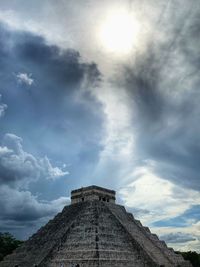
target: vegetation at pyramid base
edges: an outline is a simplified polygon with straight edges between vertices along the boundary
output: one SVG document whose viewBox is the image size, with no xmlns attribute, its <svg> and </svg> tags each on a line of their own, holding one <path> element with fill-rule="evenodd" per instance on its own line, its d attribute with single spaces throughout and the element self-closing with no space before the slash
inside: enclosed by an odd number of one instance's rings
<svg viewBox="0 0 200 267">
<path fill-rule="evenodd" d="M 193 267 L 200 267 L 200 254 L 194 251 L 182 252 L 176 251 L 177 254 L 181 254 L 185 260 L 187 260 L 191 262 L 192 263 Z"/>
<path fill-rule="evenodd" d="M 13 237 L 10 233 L 6 232 L 7 233 L 1 233 L 0 231 L 0 261 L 2 261 L 5 256 L 12 253 L 13 251 L 14 250 L 21 245 L 24 241 L 17 240 L 17 239 Z M 195 251 L 183 252 L 176 251 L 177 254 L 181 254 L 185 260 L 189 260 L 192 263 L 193 267 L 199 267 L 200 265 L 200 254 L 199 254 L 196 252 Z"/>
<path fill-rule="evenodd" d="M 0 261 L 2 261 L 5 256 L 12 253 L 14 249 L 15 250 L 18 247 L 24 242 L 19 240 L 18 240 L 13 237 L 10 233 L 6 232 L 7 233 L 1 233 L 0 231 Z"/>
</svg>

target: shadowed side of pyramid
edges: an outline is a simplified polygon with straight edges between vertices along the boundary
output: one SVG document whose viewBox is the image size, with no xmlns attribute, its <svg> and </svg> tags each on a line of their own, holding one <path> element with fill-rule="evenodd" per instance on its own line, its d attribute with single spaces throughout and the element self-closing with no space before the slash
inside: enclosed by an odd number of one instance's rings
<svg viewBox="0 0 200 267">
<path fill-rule="evenodd" d="M 65 267 L 74 265 L 79 264 L 79 266 L 127 266 L 131 267 L 137 264 L 136 266 L 150 266 L 152 267 L 157 266 L 153 260 L 148 256 L 142 248 L 138 247 L 138 244 L 134 241 L 121 224 L 110 211 L 104 203 L 97 200 L 88 203 L 87 207 L 84 210 L 77 218 L 72 225 L 65 241 L 61 245 L 57 251 L 52 251 L 51 255 L 43 262 L 44 266 L 54 267 L 55 266 L 59 266 L 63 263 Z M 143 265 L 145 261 L 146 265 Z"/>
<path fill-rule="evenodd" d="M 48 255 L 52 250 L 57 249 L 58 245 L 62 242 L 62 240 L 67 234 L 70 228 L 73 221 L 84 208 L 87 203 L 79 203 L 74 206 L 67 206 L 63 209 L 62 213 L 58 213 L 53 220 L 50 220 L 44 227 L 40 228 L 36 234 L 35 234 L 21 246 L 15 250 L 12 254 L 5 257 L 4 261 L 0 262 L 0 266 L 11 267 L 17 266 L 22 267 L 27 267 L 36 265 L 40 266 L 40 264 Z"/>
<path fill-rule="evenodd" d="M 98 266 L 105 267 L 120 267 L 124 266 L 129 267 L 173 267 L 191 267 L 191 265 L 182 258 L 182 256 L 175 254 L 173 250 L 168 248 L 164 241 L 160 241 L 156 235 L 152 234 L 148 228 L 143 226 L 139 221 L 135 220 L 132 214 L 126 212 L 125 207 L 115 204 L 115 192 L 110 190 L 95 186 L 88 187 L 72 191 L 72 204 L 66 207 L 52 220 L 47 225 L 43 227 L 34 235 L 12 254 L 6 257 L 4 261 L 0 263 L 0 267 L 12 267 L 16 266 L 23 267 L 35 266 L 42 267 L 70 267 L 74 266 L 85 267 L 94 267 Z"/>
</svg>

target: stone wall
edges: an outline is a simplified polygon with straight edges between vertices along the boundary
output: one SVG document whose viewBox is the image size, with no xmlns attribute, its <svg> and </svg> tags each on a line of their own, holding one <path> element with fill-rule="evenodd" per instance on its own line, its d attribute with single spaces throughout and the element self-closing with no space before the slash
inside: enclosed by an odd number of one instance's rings
<svg viewBox="0 0 200 267">
<path fill-rule="evenodd" d="M 99 187 L 95 186 L 91 186 L 83 188 L 77 190 L 73 190 L 71 193 L 71 203 L 73 204 L 86 201 L 100 200 L 101 201 L 115 203 L 115 191 Z"/>
</svg>

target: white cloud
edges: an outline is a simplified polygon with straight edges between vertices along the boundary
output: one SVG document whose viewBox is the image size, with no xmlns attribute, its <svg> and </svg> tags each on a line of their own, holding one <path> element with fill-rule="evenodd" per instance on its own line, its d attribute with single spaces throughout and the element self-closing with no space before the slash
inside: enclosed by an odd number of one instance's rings
<svg viewBox="0 0 200 267">
<path fill-rule="evenodd" d="M 180 215 L 183 213 L 193 205 L 200 203 L 200 193 L 194 190 L 180 187 L 167 180 L 165 180 L 160 177 L 156 176 L 153 172 L 153 167 L 149 166 L 147 167 L 139 167 L 135 170 L 134 174 L 135 180 L 131 183 L 126 186 L 121 188 L 119 192 L 122 200 L 127 207 L 132 208 L 141 209 L 149 211 L 148 213 L 141 213 L 140 219 L 142 220 L 144 224 L 149 224 L 156 221 L 166 219 L 172 218 Z"/>
<path fill-rule="evenodd" d="M 199 191 L 181 187 L 169 181 L 155 175 L 153 170 L 155 163 L 153 162 L 146 162 L 145 166 L 136 168 L 133 174 L 134 180 L 119 190 L 119 194 L 122 201 L 129 211 L 133 213 L 144 225 L 149 225 L 152 232 L 158 234 L 161 238 L 165 239 L 169 246 L 173 247 L 176 250 L 180 250 L 184 251 L 193 250 L 200 251 L 200 247 L 199 243 L 200 237 L 200 223 L 190 218 L 184 218 L 186 225 L 182 226 L 152 226 L 155 221 L 172 219 L 180 216 L 194 205 L 198 205 L 200 202 L 200 195 Z"/>
<path fill-rule="evenodd" d="M 129 108 L 127 104 L 128 98 L 126 91 L 116 87 L 114 88 L 110 82 L 104 81 L 101 86 L 101 90 L 98 88 L 92 92 L 95 96 L 102 104 L 103 110 L 105 115 L 105 119 L 104 124 L 105 134 L 102 138 L 102 144 L 103 148 L 101 152 L 99 157 L 99 161 L 94 174 L 94 177 L 100 177 L 101 183 L 109 183 L 108 186 L 114 182 L 110 179 L 114 179 L 116 187 L 117 187 L 126 181 L 126 178 L 130 176 L 133 168 L 134 155 L 133 154 L 135 142 L 134 137 L 134 133 L 132 123 L 132 117 Z M 108 173 L 112 173 L 112 177 L 107 178 Z M 105 175 L 105 180 L 103 180 L 103 175 Z"/>
<path fill-rule="evenodd" d="M 56 179 L 63 176 L 69 174 L 68 171 L 64 171 L 57 167 L 53 167 L 47 157 L 41 158 L 35 158 L 32 154 L 28 153 L 23 149 L 22 144 L 23 139 L 13 134 L 8 133 L 4 137 L 3 144 L 0 148 L 0 181 L 5 184 L 14 183 L 21 187 L 26 185 L 35 180 L 42 179 Z"/>
<path fill-rule="evenodd" d="M 32 85 L 34 81 L 32 77 L 31 79 L 32 74 L 22 73 L 18 73 L 17 75 L 16 73 L 17 81 L 20 83 L 24 83 L 26 85 L 30 86 Z"/>
<path fill-rule="evenodd" d="M 1 99 L 2 97 L 0 93 L 0 118 L 4 116 L 5 112 L 6 108 L 7 110 L 7 105 L 3 103 L 1 103 Z"/>
<path fill-rule="evenodd" d="M 11 153 L 12 153 L 12 150 L 7 148 L 6 146 L 2 147 L 0 145 L 0 158 L 3 154 L 4 155 Z"/>
<path fill-rule="evenodd" d="M 49 175 L 46 177 L 49 179 L 55 179 L 59 177 L 61 177 L 70 173 L 68 171 L 64 171 L 57 167 L 52 167 L 52 166 L 47 156 L 44 157 L 44 158 L 40 160 L 41 164 L 44 166 L 46 171 Z"/>
<path fill-rule="evenodd" d="M 37 158 L 25 151 L 22 145 L 23 139 L 13 134 L 9 133 L 4 136 L 0 152 L 0 208 L 1 212 L 0 217 L 0 225 L 1 223 L 0 231 L 9 231 L 20 238 L 26 238 L 60 211 L 65 205 L 69 204 L 69 197 L 61 197 L 57 199 L 48 201 L 40 199 L 31 193 L 28 189 L 30 182 L 40 179 L 53 179 L 53 180 L 68 174 L 69 173 L 57 167 L 53 167 L 48 157 L 41 158 Z"/>
</svg>

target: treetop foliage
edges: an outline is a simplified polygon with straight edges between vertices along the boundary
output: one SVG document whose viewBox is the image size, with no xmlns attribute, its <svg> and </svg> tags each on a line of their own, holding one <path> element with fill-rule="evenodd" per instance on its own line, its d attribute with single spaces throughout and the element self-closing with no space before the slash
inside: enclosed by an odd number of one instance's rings
<svg viewBox="0 0 200 267">
<path fill-rule="evenodd" d="M 5 256 L 12 253 L 14 249 L 15 250 L 18 247 L 24 242 L 19 240 L 18 240 L 13 237 L 10 233 L 6 232 L 7 233 L 1 233 L 0 231 L 0 261 L 2 261 Z"/>
</svg>

